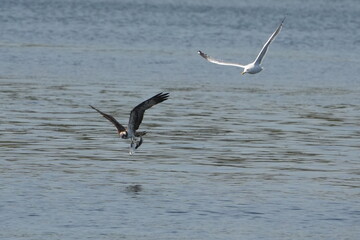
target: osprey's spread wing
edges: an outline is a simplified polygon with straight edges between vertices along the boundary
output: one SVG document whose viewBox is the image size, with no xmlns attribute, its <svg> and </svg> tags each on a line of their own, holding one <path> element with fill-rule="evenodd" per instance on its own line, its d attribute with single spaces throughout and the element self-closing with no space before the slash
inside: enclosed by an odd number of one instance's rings
<svg viewBox="0 0 360 240">
<path fill-rule="evenodd" d="M 138 105 L 131 111 L 128 125 L 128 129 L 134 131 L 136 131 L 139 127 L 143 119 L 144 114 L 145 110 L 146 110 L 157 104 L 162 102 L 168 99 L 169 95 L 169 93 L 160 93 L 143 102 Z"/>
<path fill-rule="evenodd" d="M 125 127 L 120 124 L 114 117 L 101 111 L 90 105 L 88 105 L 102 115 L 103 117 L 107 119 L 114 124 L 118 131 L 118 133 L 123 132 L 121 131 L 126 131 Z"/>
<path fill-rule="evenodd" d="M 199 50 L 198 53 L 199 55 L 208 61 L 212 63 L 214 63 L 220 65 L 233 66 L 243 68 L 245 68 L 245 66 L 237 63 L 226 62 L 224 61 L 215 59 L 206 54 Z"/>
<path fill-rule="evenodd" d="M 256 58 L 254 62 L 256 63 L 254 64 L 261 64 L 262 61 L 268 49 L 268 48 L 271 43 L 279 33 L 281 31 L 285 18 L 284 18 L 278 27 L 273 33 L 264 45 Z"/>
</svg>

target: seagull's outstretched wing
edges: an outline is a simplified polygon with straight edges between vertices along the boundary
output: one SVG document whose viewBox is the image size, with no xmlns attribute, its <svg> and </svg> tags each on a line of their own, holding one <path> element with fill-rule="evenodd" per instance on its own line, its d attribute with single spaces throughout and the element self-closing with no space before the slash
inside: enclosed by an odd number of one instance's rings
<svg viewBox="0 0 360 240">
<path fill-rule="evenodd" d="M 233 66 L 243 68 L 245 68 L 245 66 L 237 63 L 223 62 L 225 61 L 215 59 L 206 54 L 199 50 L 198 53 L 199 55 L 208 61 L 212 63 L 214 63 L 220 65 Z"/>
<path fill-rule="evenodd" d="M 284 18 L 278 27 L 273 33 L 264 45 L 256 58 L 254 62 L 256 63 L 254 64 L 261 64 L 262 61 L 267 51 L 269 46 L 271 43 L 279 33 L 281 31 L 283 24 L 284 21 L 286 17 L 284 17 Z"/>
<path fill-rule="evenodd" d="M 168 99 L 169 95 L 169 93 L 160 93 L 143 102 L 138 105 L 131 111 L 128 125 L 128 129 L 134 131 L 136 131 L 139 127 L 143 119 L 144 114 L 145 110 L 146 110 L 157 104 L 162 102 Z"/>
<path fill-rule="evenodd" d="M 114 124 L 118 131 L 118 133 L 123 132 L 121 131 L 126 131 L 125 127 L 120 124 L 114 117 L 101 111 L 90 105 L 88 105 L 102 115 L 103 117 L 107 119 Z"/>
</svg>

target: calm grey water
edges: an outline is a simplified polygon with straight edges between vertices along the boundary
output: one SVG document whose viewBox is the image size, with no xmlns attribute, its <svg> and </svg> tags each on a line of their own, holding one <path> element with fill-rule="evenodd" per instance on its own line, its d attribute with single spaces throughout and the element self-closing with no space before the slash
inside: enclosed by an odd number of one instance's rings
<svg viewBox="0 0 360 240">
<path fill-rule="evenodd" d="M 333 1 L 282 1 L 268 0 L 234 1 L 98 0 L 60 1 L 2 0 L 0 15 L 0 238 L 9 240 L 22 239 L 237 239 L 337 239 L 359 239 L 360 233 L 360 62 L 358 56 L 360 52 L 360 5 L 357 0 Z M 118 138 L 114 127 L 87 105 L 93 105 L 113 115 L 124 125 L 133 106 L 161 91 L 170 92 L 172 98 L 147 111 L 141 129 L 148 131 L 143 144 L 132 157 L 128 153 L 129 143 Z M 263 43 L 287 14 L 283 30 L 272 44 L 264 61 L 264 70 L 259 74 L 242 76 L 239 69 L 214 65 L 205 61 L 195 53 L 199 49 L 223 59 L 247 63 L 254 59 Z"/>
</svg>

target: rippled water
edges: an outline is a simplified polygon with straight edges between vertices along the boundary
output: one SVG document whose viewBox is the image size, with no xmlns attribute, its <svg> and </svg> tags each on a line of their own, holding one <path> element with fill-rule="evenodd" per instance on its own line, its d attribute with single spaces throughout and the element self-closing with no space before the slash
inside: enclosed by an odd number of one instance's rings
<svg viewBox="0 0 360 240">
<path fill-rule="evenodd" d="M 360 171 L 358 166 L 360 153 L 360 123 L 359 44 L 360 6 L 355 0 L 339 1 L 164 1 L 32 1 L 2 1 L 0 20 L 0 107 L 0 238 L 5 239 L 325 239 L 358 239 L 360 220 Z M 148 131 L 143 144 L 133 156 L 128 155 L 129 143 L 118 138 L 114 127 L 87 105 L 93 105 L 114 116 L 125 125 L 132 107 L 161 91 L 170 92 L 170 99 L 147 111 L 141 129 Z M 246 63 L 251 61 L 285 14 L 285 26 L 270 48 L 264 62 L 264 70 L 259 74 L 242 76 L 239 69 L 214 65 L 206 62 L 195 53 L 199 49 L 224 59 Z"/>
</svg>

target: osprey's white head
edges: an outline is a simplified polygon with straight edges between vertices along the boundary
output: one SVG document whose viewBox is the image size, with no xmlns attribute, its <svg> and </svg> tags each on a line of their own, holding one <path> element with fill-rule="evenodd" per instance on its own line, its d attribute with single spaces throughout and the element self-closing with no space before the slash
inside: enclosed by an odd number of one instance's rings
<svg viewBox="0 0 360 240">
<path fill-rule="evenodd" d="M 123 139 L 127 139 L 128 137 L 128 132 L 126 131 L 121 131 L 120 133 L 119 131 L 119 136 Z"/>
</svg>

